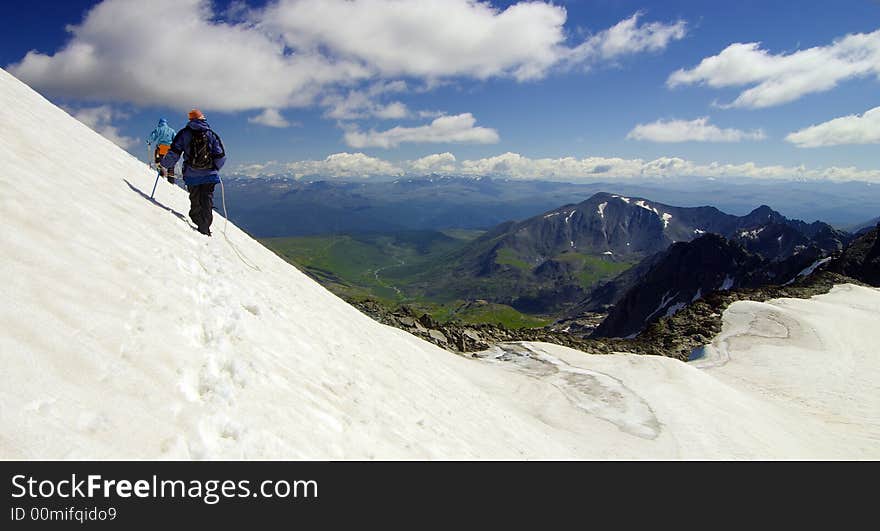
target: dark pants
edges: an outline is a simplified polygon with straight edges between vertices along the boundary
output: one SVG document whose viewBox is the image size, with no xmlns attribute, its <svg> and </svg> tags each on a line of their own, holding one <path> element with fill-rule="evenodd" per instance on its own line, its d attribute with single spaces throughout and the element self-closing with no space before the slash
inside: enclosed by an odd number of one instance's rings
<svg viewBox="0 0 880 531">
<path fill-rule="evenodd" d="M 215 183 L 210 183 L 194 186 L 186 186 L 189 193 L 191 207 L 188 215 L 196 225 L 202 234 L 210 235 L 210 229 L 213 219 L 213 196 Z"/>
</svg>

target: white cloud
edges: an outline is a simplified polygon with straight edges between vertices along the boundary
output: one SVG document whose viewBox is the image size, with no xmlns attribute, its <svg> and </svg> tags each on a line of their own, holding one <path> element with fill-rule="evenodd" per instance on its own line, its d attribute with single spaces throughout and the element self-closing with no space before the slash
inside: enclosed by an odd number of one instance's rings
<svg viewBox="0 0 880 531">
<path fill-rule="evenodd" d="M 362 132 L 356 129 L 349 130 L 344 137 L 347 144 L 352 147 L 357 148 L 373 147 L 388 148 L 396 147 L 403 143 L 465 143 L 488 144 L 499 142 L 499 136 L 496 130 L 479 126 L 475 126 L 476 120 L 470 112 L 453 116 L 443 116 L 435 119 L 428 125 L 413 127 L 407 127 L 397 126 L 391 129 L 381 132 L 373 130 Z"/>
<path fill-rule="evenodd" d="M 404 170 L 392 163 L 360 153 L 337 153 L 329 156 L 325 159 L 318 161 L 302 161 L 286 164 L 286 170 L 298 178 L 313 175 L 325 177 L 348 178 L 355 178 L 379 176 L 389 176 L 404 175 Z"/>
<path fill-rule="evenodd" d="M 144 105 L 161 105 L 183 110 L 195 106 L 207 110 L 234 111 L 270 108 L 280 109 L 311 103 L 324 85 L 351 82 L 373 75 L 366 66 L 342 59 L 330 59 L 317 54 L 285 53 L 285 44 L 280 38 L 258 28 L 255 21 L 236 23 L 215 22 L 215 15 L 208 0 L 104 0 L 89 11 L 81 24 L 69 27 L 72 37 L 65 47 L 50 56 L 32 50 L 17 64 L 9 67 L 10 72 L 30 85 L 49 94 L 85 100 L 126 101 Z M 173 18 L 175 38 L 157 35 L 157 12 Z"/>
<path fill-rule="evenodd" d="M 296 124 L 292 123 L 283 117 L 277 109 L 266 109 L 261 113 L 248 119 L 248 122 L 275 128 L 286 128 Z"/>
<path fill-rule="evenodd" d="M 685 35 L 682 22 L 639 24 L 637 15 L 593 36 L 580 46 L 570 47 L 566 44 L 566 9 L 545 1 L 521 1 L 502 9 L 484 1 L 468 0 L 277 0 L 262 8 L 237 7 L 226 13 L 226 22 L 208 0 L 105 0 L 90 9 L 81 23 L 68 28 L 72 36 L 65 46 L 51 55 L 33 51 L 8 69 L 15 76 L 49 95 L 96 101 L 123 101 L 139 104 L 226 111 L 277 109 L 315 105 L 327 92 L 342 92 L 369 83 L 386 83 L 386 93 L 402 83 L 389 78 L 409 77 L 432 88 L 447 78 L 485 79 L 502 75 L 522 80 L 544 77 L 554 66 L 576 62 L 588 64 L 630 53 L 663 49 L 668 43 Z M 173 16 L 176 38 L 156 38 L 156 13 Z M 375 116 L 402 116 L 403 104 L 394 102 L 371 114 Z"/>
<path fill-rule="evenodd" d="M 446 115 L 446 113 L 442 111 L 421 110 L 416 114 L 420 118 L 435 118 L 440 117 Z"/>
<path fill-rule="evenodd" d="M 270 9 L 266 20 L 284 35 L 285 40 L 298 49 L 312 49 L 323 45 L 337 55 L 371 65 L 383 76 L 437 77 L 462 76 L 481 78 L 545 69 L 557 61 L 559 45 L 564 41 L 563 25 L 567 17 L 564 9 L 541 2 L 517 3 L 502 11 L 496 9 L 487 3 L 464 0 L 430 0 L 408 1 L 372 0 L 292 0 L 280 2 Z"/>
<path fill-rule="evenodd" d="M 419 173 L 452 173 L 456 171 L 456 158 L 452 153 L 446 152 L 439 154 L 434 154 L 426 156 L 411 162 L 407 165 L 410 172 Z"/>
<path fill-rule="evenodd" d="M 267 10 L 266 22 L 283 34 L 286 41 L 296 49 L 312 49 L 323 46 L 340 56 L 372 66 L 383 76 L 407 76 L 426 78 L 462 76 L 480 79 L 511 75 L 519 80 L 543 78 L 549 69 L 565 60 L 590 61 L 648 50 L 663 49 L 670 41 L 684 37 L 684 22 L 638 24 L 638 14 L 597 35 L 578 47 L 567 48 L 564 26 L 567 16 L 565 8 L 542 1 L 518 2 L 502 10 L 486 2 L 471 0 L 283 0 Z"/>
<path fill-rule="evenodd" d="M 411 161 L 392 162 L 358 153 L 338 153 L 319 161 L 303 161 L 284 164 L 273 162 L 262 165 L 254 164 L 239 167 L 237 172 L 251 175 L 288 172 L 298 178 L 311 175 L 330 178 L 380 177 L 410 175 L 416 176 L 434 172 L 452 175 L 485 176 L 514 179 L 534 179 L 573 182 L 595 182 L 625 179 L 642 182 L 667 179 L 692 178 L 777 180 L 822 181 L 844 182 L 853 181 L 880 183 L 880 170 L 868 170 L 851 167 L 808 168 L 804 166 L 761 165 L 751 162 L 736 164 L 714 162 L 703 164 L 676 157 L 661 157 L 651 160 L 610 157 L 587 157 L 579 159 L 575 157 L 533 159 L 517 153 L 505 153 L 487 158 L 459 161 L 451 152 L 430 155 Z"/>
<path fill-rule="evenodd" d="M 622 56 L 645 52 L 657 52 L 665 49 L 671 41 L 683 39 L 686 34 L 686 23 L 680 20 L 670 24 L 655 22 L 639 25 L 638 21 L 642 14 L 637 13 L 612 27 L 597 34 L 570 51 L 566 60 L 575 63 L 589 63 L 598 60 L 613 60 Z"/>
<path fill-rule="evenodd" d="M 862 115 L 850 115 L 838 118 L 794 132 L 786 136 L 786 140 L 798 147 L 809 148 L 849 144 L 880 144 L 880 106 L 869 110 Z"/>
<path fill-rule="evenodd" d="M 374 116 L 384 119 L 400 119 L 405 118 L 409 115 L 409 111 L 406 105 L 400 102 L 392 102 L 392 103 L 382 106 L 375 110 Z"/>
<path fill-rule="evenodd" d="M 507 153 L 483 159 L 462 161 L 459 170 L 462 174 L 498 176 L 520 179 L 574 180 L 623 179 L 706 178 L 746 178 L 776 180 L 815 180 L 880 182 L 880 170 L 864 170 L 852 167 L 808 168 L 801 166 L 788 166 L 776 165 L 762 166 L 751 162 L 740 164 L 728 164 L 717 162 L 702 164 L 675 157 L 662 157 L 652 160 L 591 157 L 580 159 L 569 157 L 554 159 L 531 159 L 515 153 Z"/>
<path fill-rule="evenodd" d="M 118 111 L 107 105 L 75 109 L 68 109 L 71 115 L 79 121 L 88 126 L 112 142 L 125 149 L 131 148 L 138 144 L 138 139 L 122 135 L 117 127 L 112 124 L 112 120 L 126 118 L 125 114 Z"/>
<path fill-rule="evenodd" d="M 508 152 L 497 156 L 474 160 L 465 160 L 461 162 L 460 171 L 464 174 L 473 175 L 500 176 L 521 179 L 543 179 L 595 177 L 611 175 L 616 176 L 637 176 L 641 163 L 617 158 L 592 157 L 581 159 L 577 159 L 573 157 L 533 159 L 514 153 Z"/>
<path fill-rule="evenodd" d="M 760 43 L 733 43 L 717 55 L 705 58 L 694 68 L 677 70 L 667 80 L 668 86 L 674 87 L 682 85 L 705 84 L 713 88 L 753 86 L 743 92 L 726 107 L 763 108 L 791 102 L 808 94 L 830 90 L 843 81 L 858 77 L 875 76 L 880 80 L 880 29 L 871 33 L 850 34 L 825 46 L 819 46 L 787 54 L 783 53 L 775 55 L 760 47 Z"/>
<path fill-rule="evenodd" d="M 723 129 L 708 123 L 708 117 L 703 117 L 691 121 L 681 120 L 660 120 L 650 123 L 636 125 L 627 135 L 627 139 L 642 140 L 663 143 L 671 143 L 692 141 L 697 142 L 739 142 L 743 140 L 761 140 L 767 137 L 762 130 L 746 131 L 731 128 Z"/>
<path fill-rule="evenodd" d="M 382 92 L 371 89 L 366 91 L 351 90 L 345 97 L 334 93 L 324 97 L 321 104 L 327 108 L 325 116 L 339 120 L 354 120 L 372 117 L 383 119 L 400 119 L 408 117 L 410 113 L 406 105 L 397 101 L 386 104 L 379 103 L 375 100 Z"/>
</svg>

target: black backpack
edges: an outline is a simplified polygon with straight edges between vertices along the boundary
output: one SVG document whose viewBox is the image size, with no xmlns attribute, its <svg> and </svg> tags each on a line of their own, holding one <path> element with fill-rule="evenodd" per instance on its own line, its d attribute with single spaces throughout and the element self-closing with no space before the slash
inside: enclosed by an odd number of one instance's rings
<svg viewBox="0 0 880 531">
<path fill-rule="evenodd" d="M 187 155 L 187 164 L 190 168 L 200 170 L 210 170 L 214 169 L 214 159 L 211 152 L 211 147 L 208 134 L 213 132 L 205 130 L 191 130 L 191 138 Z"/>
</svg>

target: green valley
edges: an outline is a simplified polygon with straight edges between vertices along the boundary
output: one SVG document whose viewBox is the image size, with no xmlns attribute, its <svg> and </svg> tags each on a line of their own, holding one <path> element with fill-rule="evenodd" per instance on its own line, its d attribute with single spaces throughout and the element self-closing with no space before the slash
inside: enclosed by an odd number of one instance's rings
<svg viewBox="0 0 880 531">
<path fill-rule="evenodd" d="M 491 254 L 490 264 L 484 267 L 492 273 L 484 275 L 474 270 L 474 258 L 481 256 L 498 241 L 485 231 L 453 229 L 440 231 L 408 231 L 389 233 L 343 234 L 281 238 L 268 238 L 259 240 L 285 260 L 295 265 L 337 295 L 349 301 L 372 299 L 389 308 L 405 305 L 417 311 L 427 313 L 440 322 L 482 323 L 501 324 L 509 328 L 542 327 L 555 321 L 555 312 L 515 308 L 516 300 L 511 293 L 524 297 L 541 298 L 545 292 L 553 290 L 561 279 L 541 278 L 535 274 L 536 268 L 508 247 Z M 631 266 L 631 262 L 614 262 L 605 257 L 565 251 L 552 260 L 566 265 L 566 269 L 575 274 L 566 276 L 564 281 L 586 291 L 600 281 L 607 280 Z"/>
</svg>

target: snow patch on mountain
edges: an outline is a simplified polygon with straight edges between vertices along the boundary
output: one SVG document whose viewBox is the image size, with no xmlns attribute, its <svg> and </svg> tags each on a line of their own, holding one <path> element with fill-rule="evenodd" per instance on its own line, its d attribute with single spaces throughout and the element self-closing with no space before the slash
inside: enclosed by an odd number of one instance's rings
<svg viewBox="0 0 880 531">
<path fill-rule="evenodd" d="M 740 238 L 757 239 L 759 235 L 767 227 L 763 227 L 748 231 L 740 231 Z M 783 236 L 779 236 L 777 240 L 781 242 Z"/>
<path fill-rule="evenodd" d="M 667 305 L 678 297 L 679 293 L 677 292 L 671 296 L 669 290 L 662 296 L 661 301 L 656 309 L 650 314 L 645 318 L 645 323 L 650 322 L 652 317 L 660 312 L 667 307 Z"/>
<path fill-rule="evenodd" d="M 640 207 L 653 213 L 658 216 L 664 225 L 664 229 L 668 228 L 669 222 L 672 219 L 672 215 L 668 213 L 662 213 L 656 208 L 650 205 L 643 200 L 638 200 L 634 202 L 635 205 Z"/>
<path fill-rule="evenodd" d="M 718 289 L 721 291 L 724 291 L 732 289 L 734 287 L 735 281 L 733 278 L 728 275 L 723 279 L 722 283 Z"/>
<path fill-rule="evenodd" d="M 818 268 L 827 263 L 831 261 L 833 257 L 825 257 L 814 262 L 809 266 L 801 271 L 793 278 L 783 285 L 788 285 L 794 282 L 799 278 L 806 277 L 814 273 Z"/>
<path fill-rule="evenodd" d="M 666 312 L 664 316 L 666 317 L 670 317 L 674 315 L 683 308 L 687 306 L 687 304 L 682 302 L 683 303 L 677 303 L 669 307 Z"/>
</svg>

